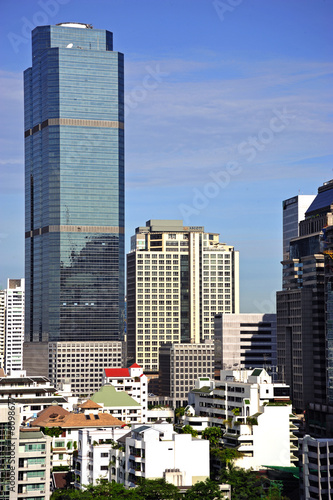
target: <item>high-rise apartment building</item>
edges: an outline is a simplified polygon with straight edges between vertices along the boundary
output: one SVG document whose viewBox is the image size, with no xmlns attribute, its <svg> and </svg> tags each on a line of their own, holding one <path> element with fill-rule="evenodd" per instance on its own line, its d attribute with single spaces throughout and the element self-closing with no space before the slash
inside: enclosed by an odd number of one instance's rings
<svg viewBox="0 0 333 500">
<path fill-rule="evenodd" d="M 206 233 L 201 226 L 184 227 L 182 220 L 149 220 L 144 227 L 138 227 L 131 241 L 131 251 L 127 257 L 127 329 L 128 355 L 130 362 L 135 361 L 147 371 L 156 372 L 159 368 L 159 346 L 165 343 L 199 343 L 207 339 L 212 339 L 214 334 L 214 318 L 216 313 L 239 313 L 239 254 L 232 246 L 219 242 L 219 235 L 215 233 Z"/>
<path fill-rule="evenodd" d="M 75 23 L 64 23 L 54 26 L 43 26 L 35 28 L 32 33 L 32 66 L 24 72 L 25 111 L 26 233 L 26 309 L 25 340 L 29 345 L 30 361 L 33 347 L 44 343 L 44 364 L 48 365 L 48 343 L 85 341 L 94 342 L 117 341 L 121 339 L 123 327 L 124 293 L 124 99 L 123 54 L 113 51 L 113 37 L 111 32 L 94 28 L 90 25 Z"/>
<path fill-rule="evenodd" d="M 0 290 L 0 368 L 4 368 L 5 350 L 5 311 L 6 295 L 6 291 L 4 290 Z"/>
<path fill-rule="evenodd" d="M 6 311 L 5 331 L 5 369 L 6 373 L 11 373 L 12 370 L 22 370 L 23 364 L 23 352 L 24 332 L 25 290 L 24 279 L 7 279 L 6 299 L 6 303 L 5 307 Z"/>
<path fill-rule="evenodd" d="M 333 182 L 331 181 L 318 188 L 318 194 L 306 211 L 304 220 L 299 223 L 299 236 L 291 239 L 289 243 L 288 259 L 283 260 L 283 290 L 277 293 L 277 349 L 279 372 L 283 380 L 291 387 L 292 401 L 297 410 L 302 411 L 311 403 L 321 403 L 326 402 L 326 351 L 325 328 L 324 281 L 324 255 L 321 241 L 323 228 L 333 224 Z"/>
</svg>

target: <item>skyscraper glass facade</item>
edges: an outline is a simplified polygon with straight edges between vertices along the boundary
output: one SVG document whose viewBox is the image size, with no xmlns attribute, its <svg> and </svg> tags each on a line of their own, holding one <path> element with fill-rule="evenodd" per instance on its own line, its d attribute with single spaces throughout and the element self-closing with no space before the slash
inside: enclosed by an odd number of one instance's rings
<svg viewBox="0 0 333 500">
<path fill-rule="evenodd" d="M 92 29 L 89 25 L 64 24 L 64 25 L 38 27 L 32 31 L 32 67 L 27 69 L 24 74 L 25 116 L 26 264 L 26 341 L 119 340 L 122 331 L 124 298 L 124 101 L 123 54 L 113 51 L 112 32 Z"/>
</svg>

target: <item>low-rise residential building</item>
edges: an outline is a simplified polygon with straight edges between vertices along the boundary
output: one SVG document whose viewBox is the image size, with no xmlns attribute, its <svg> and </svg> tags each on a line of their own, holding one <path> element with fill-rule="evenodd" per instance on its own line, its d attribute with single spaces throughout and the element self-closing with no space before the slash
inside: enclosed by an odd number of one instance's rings
<svg viewBox="0 0 333 500">
<path fill-rule="evenodd" d="M 299 442 L 299 448 L 300 488 L 300 496 L 301 500 L 326 499 L 331 500 L 333 491 L 333 439 L 323 438 L 316 438 L 306 435 Z"/>
<path fill-rule="evenodd" d="M 10 398 L 20 407 L 21 423 L 22 423 L 37 415 L 38 412 L 53 404 L 57 404 L 64 407 L 71 409 L 71 405 L 64 396 L 60 395 L 47 378 L 40 376 L 34 376 L 28 377 L 25 370 L 13 371 L 11 375 L 5 376 L 0 378 L 0 404 L 6 404 Z"/>
<path fill-rule="evenodd" d="M 121 482 L 127 487 L 134 487 L 140 478 L 154 479 L 163 478 L 177 486 L 191 486 L 200 481 L 205 481 L 209 476 L 210 471 L 209 454 L 209 441 L 194 438 L 189 434 L 177 434 L 173 429 L 172 425 L 165 422 L 160 424 L 138 425 L 132 426 L 130 433 L 120 440 L 124 445 L 125 451 L 114 449 L 110 450 L 111 465 L 109 479 Z"/>
<path fill-rule="evenodd" d="M 252 370 L 221 370 L 220 381 L 211 381 L 204 386 L 204 381 L 198 381 L 197 388 L 192 391 L 194 398 L 195 416 L 208 420 L 209 426 L 217 426 L 223 430 L 223 441 L 226 446 L 237 448 L 243 456 L 235 461 L 236 465 L 246 468 L 260 469 L 264 466 L 294 466 L 297 461 L 297 438 L 292 431 L 297 429 L 293 422 L 297 418 L 292 415 L 292 406 L 289 396 L 289 387 L 284 384 L 273 383 L 271 378 L 264 369 L 256 369 Z"/>
<path fill-rule="evenodd" d="M 126 424 L 141 423 L 143 422 L 143 412 L 142 405 L 132 397 L 125 391 L 118 391 L 114 385 L 107 384 L 102 386 L 98 392 L 91 396 L 90 400 L 98 404 L 102 407 L 102 412 L 106 412 L 121 420 Z"/>
<path fill-rule="evenodd" d="M 33 425 L 37 425 L 42 428 L 45 432 L 52 434 L 53 460 L 53 466 L 72 466 L 73 455 L 74 451 L 78 449 L 79 433 L 80 429 L 89 429 L 104 428 L 107 432 L 112 433 L 115 428 L 121 428 L 125 423 L 115 418 L 111 414 L 101 412 L 99 405 L 93 404 L 87 404 L 82 413 L 72 413 L 67 411 L 59 406 L 52 406 L 39 413 L 37 417 L 33 422 Z"/>
<path fill-rule="evenodd" d="M 121 445 L 116 442 L 125 435 L 129 433 L 129 427 L 119 426 L 110 428 L 87 429 L 87 428 L 79 430 L 78 435 L 78 453 L 73 462 L 74 476 L 74 484 L 77 489 L 84 489 L 84 485 L 96 485 L 99 479 L 109 479 L 111 466 L 111 450 L 117 456 L 117 460 L 120 470 L 121 466 L 118 458 L 121 451 Z M 123 483 L 123 479 L 121 471 L 119 470 L 117 482 Z"/>
<path fill-rule="evenodd" d="M 142 421 L 145 422 L 147 417 L 148 386 L 147 376 L 143 374 L 143 369 L 137 364 L 135 363 L 128 368 L 108 368 L 104 369 L 102 381 L 103 385 L 111 384 L 115 387 L 117 391 L 124 391 L 142 406 Z"/>
</svg>

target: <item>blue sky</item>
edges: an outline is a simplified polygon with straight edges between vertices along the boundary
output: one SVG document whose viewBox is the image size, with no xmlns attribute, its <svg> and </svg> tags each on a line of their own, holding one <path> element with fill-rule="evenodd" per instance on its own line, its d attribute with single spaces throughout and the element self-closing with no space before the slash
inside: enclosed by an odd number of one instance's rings
<svg viewBox="0 0 333 500">
<path fill-rule="evenodd" d="M 126 109 L 126 246 L 135 228 L 154 218 L 182 219 L 189 225 L 204 225 L 207 231 L 220 232 L 221 241 L 234 245 L 240 252 L 241 312 L 273 311 L 275 307 L 275 291 L 281 288 L 282 226 L 281 201 L 297 194 L 315 194 L 319 185 L 333 177 L 332 150 L 332 94 L 333 0 L 93 0 L 0 0 L 1 61 L 0 78 L 1 129 L 0 140 L 0 288 L 5 287 L 7 278 L 22 277 L 24 272 L 24 176 L 22 71 L 31 65 L 30 31 L 35 26 L 69 21 L 89 23 L 96 27 L 114 32 L 114 50 L 125 53 Z"/>
</svg>

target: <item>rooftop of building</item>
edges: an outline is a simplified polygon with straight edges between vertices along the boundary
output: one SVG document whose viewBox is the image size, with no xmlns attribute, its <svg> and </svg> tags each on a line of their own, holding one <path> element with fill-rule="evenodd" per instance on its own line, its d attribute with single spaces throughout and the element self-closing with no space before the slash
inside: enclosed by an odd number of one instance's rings
<svg viewBox="0 0 333 500">
<path fill-rule="evenodd" d="M 117 391 L 113 385 L 105 384 L 107 385 L 102 386 L 99 391 L 94 394 L 90 399 L 95 402 L 104 405 L 104 407 L 138 407 L 142 406 L 124 391 Z"/>
<path fill-rule="evenodd" d="M 306 218 L 312 217 L 318 215 L 318 214 L 326 211 L 330 211 L 330 208 L 333 203 L 333 180 L 325 182 L 322 186 L 318 188 L 318 193 L 316 197 L 307 210 L 305 214 Z"/>
<path fill-rule="evenodd" d="M 84 409 L 98 409 L 102 408 L 102 406 L 91 400 L 88 400 L 83 403 L 84 404 L 78 405 L 79 408 Z"/>
<path fill-rule="evenodd" d="M 65 410 L 59 406 L 54 406 L 46 409 L 39 413 L 37 417 L 33 422 L 33 424 L 42 427 L 80 428 L 91 427 L 109 427 L 124 426 L 123 422 L 108 413 L 99 412 L 98 414 L 76 413 L 72 413 Z"/>
</svg>

